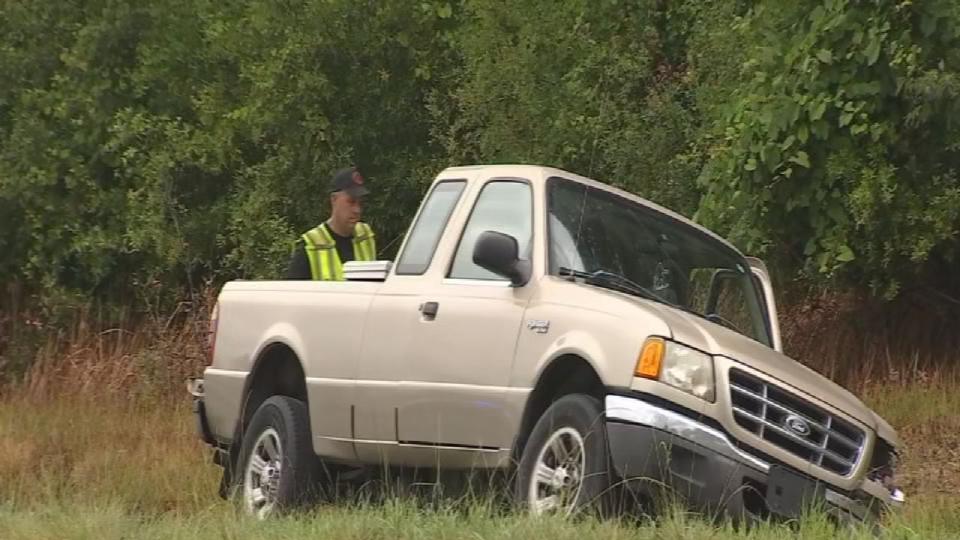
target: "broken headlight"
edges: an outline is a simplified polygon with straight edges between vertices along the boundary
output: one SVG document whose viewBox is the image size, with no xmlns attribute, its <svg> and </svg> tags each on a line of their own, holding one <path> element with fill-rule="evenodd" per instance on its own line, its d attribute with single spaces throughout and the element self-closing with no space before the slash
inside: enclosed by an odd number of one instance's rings
<svg viewBox="0 0 960 540">
<path fill-rule="evenodd" d="M 904 495 L 897 485 L 896 480 L 896 471 L 899 459 L 899 456 L 893 447 L 883 439 L 878 438 L 871 462 L 870 470 L 867 475 L 868 478 L 883 485 L 890 493 L 892 502 L 896 503 L 900 503 L 904 502 Z"/>
</svg>

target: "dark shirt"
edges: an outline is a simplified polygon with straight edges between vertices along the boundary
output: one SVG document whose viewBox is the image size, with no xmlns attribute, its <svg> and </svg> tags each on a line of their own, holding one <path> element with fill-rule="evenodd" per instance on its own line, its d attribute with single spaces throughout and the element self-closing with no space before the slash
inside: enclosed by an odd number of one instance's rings
<svg viewBox="0 0 960 540">
<path fill-rule="evenodd" d="M 308 280 L 312 279 L 308 257 L 307 256 L 303 239 L 301 238 L 297 242 L 293 253 L 289 262 L 286 277 L 289 280 Z M 341 264 L 354 260 L 354 255 L 353 238 L 339 235 L 324 223 L 323 226 L 333 239 L 336 245 L 336 249 L 341 262 Z"/>
</svg>

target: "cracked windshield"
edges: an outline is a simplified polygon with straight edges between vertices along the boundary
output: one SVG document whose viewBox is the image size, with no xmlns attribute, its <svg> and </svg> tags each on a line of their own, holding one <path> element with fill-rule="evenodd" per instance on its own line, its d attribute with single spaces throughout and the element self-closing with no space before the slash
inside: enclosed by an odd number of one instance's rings
<svg viewBox="0 0 960 540">
<path fill-rule="evenodd" d="M 676 307 L 768 345 L 770 341 L 760 296 L 747 263 L 743 258 L 720 242 L 693 228 L 679 223 L 640 204 L 606 191 L 554 177 L 550 182 L 548 192 L 550 251 L 550 273 L 554 275 L 577 275 L 593 285 L 612 288 Z"/>
</svg>

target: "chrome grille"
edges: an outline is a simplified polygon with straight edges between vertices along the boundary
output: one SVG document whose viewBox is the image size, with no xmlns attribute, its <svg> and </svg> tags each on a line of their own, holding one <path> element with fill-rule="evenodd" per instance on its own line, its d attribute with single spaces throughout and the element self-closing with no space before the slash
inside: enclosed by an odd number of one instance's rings
<svg viewBox="0 0 960 540">
<path fill-rule="evenodd" d="M 730 369 L 730 394 L 734 418 L 739 425 L 765 440 L 822 468 L 843 476 L 850 475 L 861 457 L 865 441 L 865 433 L 850 423 L 779 387 L 738 369 Z"/>
</svg>

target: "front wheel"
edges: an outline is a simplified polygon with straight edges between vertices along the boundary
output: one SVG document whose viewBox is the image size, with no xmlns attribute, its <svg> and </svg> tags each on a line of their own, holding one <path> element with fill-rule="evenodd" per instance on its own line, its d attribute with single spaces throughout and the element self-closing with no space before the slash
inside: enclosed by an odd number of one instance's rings
<svg viewBox="0 0 960 540">
<path fill-rule="evenodd" d="M 308 501 L 317 473 L 317 458 L 313 453 L 307 408 L 302 401 L 286 396 L 273 396 L 265 401 L 256 411 L 248 426 L 239 460 L 241 476 L 241 491 L 244 511 L 260 520 Z"/>
<path fill-rule="evenodd" d="M 605 512 L 609 506 L 611 498 L 611 470 L 604 416 L 599 399 L 583 394 L 571 394 L 561 398 L 551 405 L 536 423 L 524 449 L 518 470 L 515 496 L 518 502 L 533 514 L 558 514 L 568 515 L 582 509 L 590 508 Z"/>
</svg>

